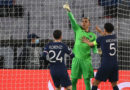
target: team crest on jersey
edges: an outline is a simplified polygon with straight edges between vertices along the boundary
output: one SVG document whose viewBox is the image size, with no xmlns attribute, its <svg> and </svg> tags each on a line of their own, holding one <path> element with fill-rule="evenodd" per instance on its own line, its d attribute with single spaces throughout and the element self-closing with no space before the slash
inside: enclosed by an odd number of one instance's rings
<svg viewBox="0 0 130 90">
<path fill-rule="evenodd" d="M 89 35 L 90 38 L 92 38 L 92 35 Z"/>
</svg>

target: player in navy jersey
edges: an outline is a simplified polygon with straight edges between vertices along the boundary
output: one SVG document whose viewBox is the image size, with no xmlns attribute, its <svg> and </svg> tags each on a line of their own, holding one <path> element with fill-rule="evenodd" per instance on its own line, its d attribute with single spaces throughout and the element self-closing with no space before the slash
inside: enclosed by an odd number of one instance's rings
<svg viewBox="0 0 130 90">
<path fill-rule="evenodd" d="M 71 50 L 71 49 L 66 46 L 68 45 L 66 45 L 61 42 L 62 38 L 62 32 L 60 30 L 56 30 L 53 32 L 54 42 L 51 42 L 46 45 L 44 49 L 43 56 L 45 59 L 49 61 L 50 65 L 50 70 L 51 76 L 53 80 L 54 84 L 56 88 L 56 90 L 60 90 L 61 88 L 61 86 L 66 88 L 68 90 L 72 90 L 72 87 L 71 82 L 69 76 L 67 72 L 67 69 L 64 62 L 64 58 L 65 54 L 71 55 L 70 56 L 72 59 L 74 56 L 74 55 Z"/>
<path fill-rule="evenodd" d="M 98 30 L 96 31 L 101 32 L 99 33 L 103 36 L 98 37 L 96 41 L 97 42 L 91 42 L 87 39 L 84 36 L 82 39 L 83 42 L 88 44 L 88 45 L 92 47 L 92 46 L 96 45 L 100 46 L 102 51 L 101 60 L 101 66 L 99 68 L 94 81 L 93 83 L 92 90 L 97 90 L 98 86 L 99 85 L 101 81 L 106 81 L 107 79 L 111 82 L 113 89 L 114 90 L 119 90 L 118 85 L 117 87 L 118 75 L 118 70 L 117 55 L 117 42 L 116 35 L 112 34 L 113 30 L 114 30 L 114 26 L 110 23 L 106 23 L 104 26 L 104 32 L 102 32 L 98 27 Z"/>
</svg>

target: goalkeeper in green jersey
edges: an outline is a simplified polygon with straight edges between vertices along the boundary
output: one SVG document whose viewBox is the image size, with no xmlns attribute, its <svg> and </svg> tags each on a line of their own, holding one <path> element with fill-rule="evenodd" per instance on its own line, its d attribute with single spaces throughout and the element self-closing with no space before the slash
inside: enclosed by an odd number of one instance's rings
<svg viewBox="0 0 130 90">
<path fill-rule="evenodd" d="M 73 50 L 74 55 L 75 53 L 75 58 L 73 58 L 72 63 L 71 73 L 72 85 L 72 90 L 76 90 L 76 88 L 77 80 L 81 78 L 83 73 L 84 83 L 85 81 L 86 90 L 90 90 L 91 88 L 90 83 L 90 79 L 94 77 L 94 75 L 91 59 L 91 48 L 92 48 L 94 53 L 97 53 L 97 48 L 96 46 L 92 47 L 89 46 L 81 41 L 81 38 L 84 36 L 88 39 L 93 42 L 94 41 L 96 40 L 96 35 L 92 32 L 89 31 L 90 23 L 89 19 L 87 18 L 82 18 L 82 22 L 80 27 L 79 23 L 78 25 L 72 13 L 68 4 L 64 4 L 66 5 L 63 5 L 63 8 L 67 10 L 68 15 L 71 22 L 72 27 L 75 34 L 75 42 Z"/>
</svg>

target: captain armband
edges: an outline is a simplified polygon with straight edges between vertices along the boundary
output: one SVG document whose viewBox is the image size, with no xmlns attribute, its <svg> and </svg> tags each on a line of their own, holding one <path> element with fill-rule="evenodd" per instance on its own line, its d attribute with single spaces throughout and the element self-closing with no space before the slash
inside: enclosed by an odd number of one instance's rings
<svg viewBox="0 0 130 90">
<path fill-rule="evenodd" d="M 93 42 L 94 46 L 97 46 L 97 42 L 95 41 Z"/>
</svg>

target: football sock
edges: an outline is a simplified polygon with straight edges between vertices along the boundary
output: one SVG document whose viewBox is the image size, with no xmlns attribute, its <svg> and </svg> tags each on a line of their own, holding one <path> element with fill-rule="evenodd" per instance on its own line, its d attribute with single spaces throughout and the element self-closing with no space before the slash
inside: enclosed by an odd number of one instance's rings
<svg viewBox="0 0 130 90">
<path fill-rule="evenodd" d="M 92 90 L 97 90 L 97 86 L 92 86 Z"/>
<path fill-rule="evenodd" d="M 118 86 L 117 85 L 113 87 L 113 90 L 119 90 Z"/>
</svg>

